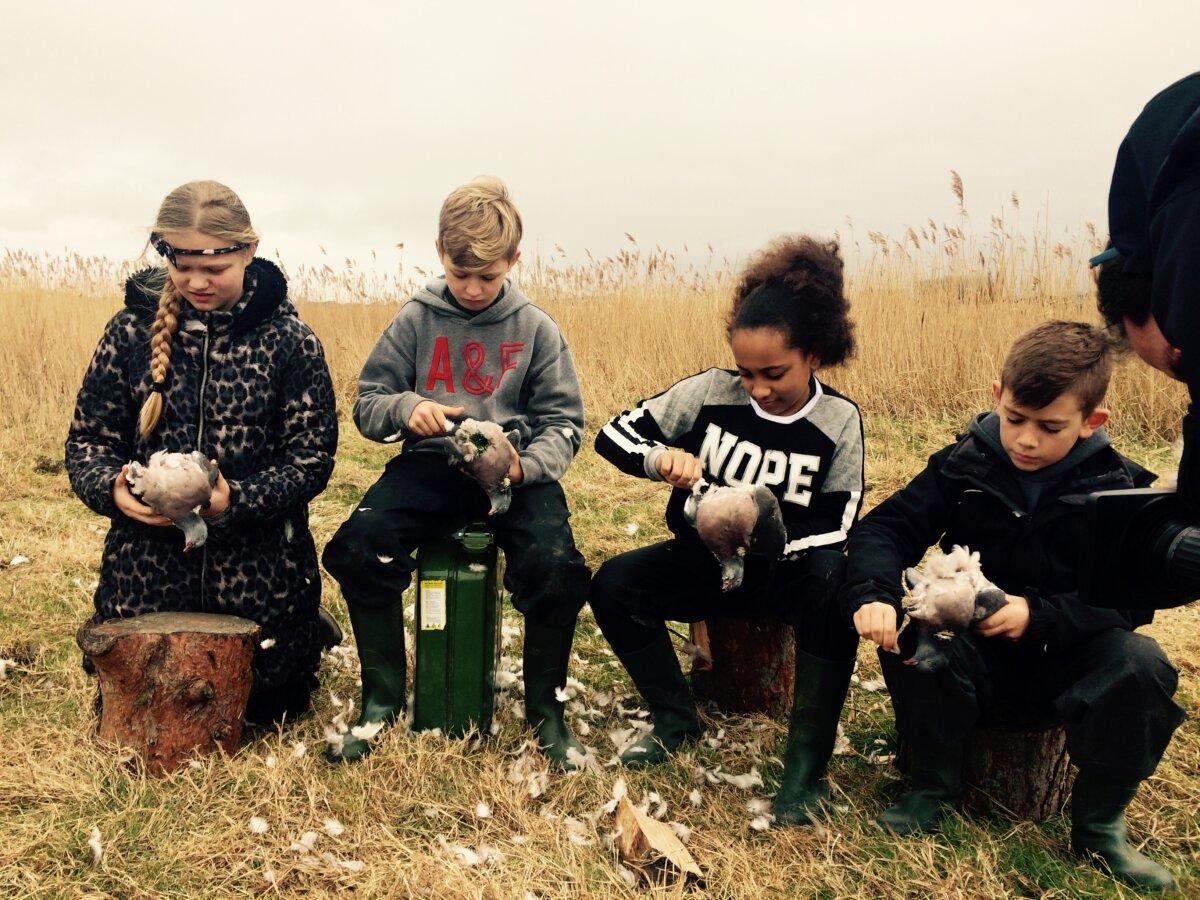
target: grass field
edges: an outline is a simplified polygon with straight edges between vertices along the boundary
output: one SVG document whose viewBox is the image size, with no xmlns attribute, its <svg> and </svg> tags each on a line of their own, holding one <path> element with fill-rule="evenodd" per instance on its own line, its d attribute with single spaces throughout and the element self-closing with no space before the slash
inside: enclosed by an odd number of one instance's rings
<svg viewBox="0 0 1200 900">
<path fill-rule="evenodd" d="M 706 894 L 721 897 L 1106 896 L 1121 890 L 1065 853 L 1067 822 L 1061 817 L 1039 826 L 996 819 L 957 819 L 938 837 L 897 841 L 876 831 L 870 820 L 901 786 L 886 758 L 895 740 L 886 693 L 864 688 L 879 672 L 865 647 L 843 719 L 849 746 L 831 765 L 838 805 L 826 828 L 753 832 L 748 800 L 770 795 L 780 764 L 771 758 L 784 732 L 781 722 L 706 714 L 713 738 L 657 771 L 626 774 L 614 768 L 551 780 L 538 798 L 508 776 L 528 737 L 504 697 L 498 736 L 471 743 L 392 731 L 363 766 L 331 767 L 320 758 L 323 726 L 338 712 L 333 699 L 358 698 L 353 665 L 338 655 L 325 658 L 314 712 L 277 732 L 249 734 L 233 759 L 211 758 L 168 778 L 152 779 L 92 740 L 92 685 L 80 669 L 72 634 L 89 612 L 105 525 L 72 496 L 61 466 L 61 448 L 75 392 L 102 325 L 120 303 L 115 267 L 96 260 L 46 260 L 9 252 L 0 263 L 0 654 L 17 662 L 0 684 L 0 893 L 7 897 L 327 895 L 351 889 L 363 896 L 490 897 L 633 896 L 608 846 L 613 819 L 598 812 L 621 776 L 639 802 L 654 790 L 666 805 L 664 818 L 690 828 L 690 848 L 708 874 Z M 860 403 L 867 433 L 868 507 L 906 480 L 988 400 L 988 386 L 1010 339 L 1045 317 L 1095 318 L 1081 262 L 1095 239 L 1022 241 L 998 218 L 984 240 L 965 236 L 962 224 L 912 229 L 899 243 L 870 232 L 859 251 L 850 289 L 861 347 L 855 360 L 827 380 Z M 564 327 L 584 385 L 589 439 L 565 480 L 577 538 L 590 564 L 662 536 L 665 488 L 622 476 L 594 455 L 589 438 L 612 413 L 703 367 L 729 364 L 722 323 L 730 271 L 719 263 L 698 271 L 663 250 L 645 251 L 632 242 L 627 253 L 580 268 L 540 261 L 526 266 L 521 281 Z M 384 297 L 381 303 L 301 303 L 301 312 L 322 337 L 338 389 L 343 436 L 331 485 L 312 506 L 313 530 L 321 547 L 394 451 L 359 438 L 348 418 L 359 365 L 396 308 L 405 273 L 370 278 L 351 266 L 293 272 L 293 285 L 306 297 Z M 1130 811 L 1135 839 L 1180 876 L 1185 893 L 1200 895 L 1200 731 L 1187 720 Z M 1165 469 L 1184 400 L 1180 389 L 1127 364 L 1112 387 L 1113 440 L 1150 468 Z M 609 758 L 609 731 L 626 727 L 615 702 L 600 708 L 597 693 L 629 694 L 630 686 L 585 612 L 578 631 L 574 676 L 580 679 L 585 741 Z M 1151 628 L 1182 672 L 1179 701 L 1191 711 L 1200 699 L 1200 611 L 1199 607 L 1163 613 Z M 704 778 L 718 766 L 732 775 L 760 769 L 766 786 L 744 789 Z M 480 865 L 464 865 L 444 846 L 491 847 L 501 855 Z M 335 584 L 325 580 L 325 602 L 344 623 L 346 614 Z M 313 854 L 288 849 L 308 830 L 318 833 Z M 87 841 L 95 828 L 104 852 L 97 862 Z M 266 833 L 251 832 L 254 816 L 266 820 Z M 656 889 L 668 897 L 686 891 L 677 885 Z"/>
</svg>

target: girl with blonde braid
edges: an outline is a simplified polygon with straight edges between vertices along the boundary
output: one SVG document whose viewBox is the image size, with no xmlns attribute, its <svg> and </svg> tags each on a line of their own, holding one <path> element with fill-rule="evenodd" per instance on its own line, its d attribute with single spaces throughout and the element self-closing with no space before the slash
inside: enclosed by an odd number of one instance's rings
<svg viewBox="0 0 1200 900">
<path fill-rule="evenodd" d="M 324 488 L 334 465 L 337 431 L 332 384 L 320 343 L 288 300 L 285 277 L 272 262 L 253 256 L 260 240 L 240 199 L 225 185 L 203 180 L 182 185 L 164 198 L 149 239 L 166 266 L 143 270 L 126 281 L 124 308 L 110 320 L 83 379 L 66 445 L 66 466 L 73 489 L 90 509 L 110 519 L 95 598 L 95 622 L 159 611 L 199 611 L 240 615 L 262 626 L 262 648 L 256 655 L 247 721 L 263 723 L 298 714 L 308 707 L 321 647 L 341 640 L 335 623 L 319 610 L 321 583 L 306 504 Z M 200 451 L 218 463 L 220 473 L 209 506 L 201 511 L 210 535 L 204 546 L 185 553 L 182 533 L 131 494 L 125 476 L 129 460 L 145 460 L 158 451 Z"/>
</svg>

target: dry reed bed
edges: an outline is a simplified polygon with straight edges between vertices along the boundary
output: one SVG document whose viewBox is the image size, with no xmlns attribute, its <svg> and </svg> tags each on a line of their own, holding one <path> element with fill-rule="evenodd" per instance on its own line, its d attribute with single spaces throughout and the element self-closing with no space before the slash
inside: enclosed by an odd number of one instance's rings
<svg viewBox="0 0 1200 900">
<path fill-rule="evenodd" d="M 335 712 L 323 691 L 314 714 L 276 734 L 254 735 L 232 760 L 211 760 L 165 780 L 150 780 L 93 744 L 87 731 L 92 685 L 80 671 L 70 635 L 89 610 L 104 525 L 74 500 L 56 463 L 78 380 L 104 322 L 120 303 L 117 290 L 97 290 L 94 279 L 113 271 L 96 262 L 50 270 L 25 260 L 25 270 L 0 267 L 0 560 L 24 554 L 31 562 L 0 571 L 0 654 L 20 657 L 0 690 L 0 888 L 8 896 L 324 895 L 351 888 L 366 896 L 502 897 L 630 894 L 601 841 L 612 825 L 600 818 L 588 844 L 572 843 L 563 816 L 583 816 L 608 799 L 616 770 L 555 781 L 536 802 L 503 776 L 525 738 L 518 722 L 505 718 L 500 734 L 479 747 L 396 733 L 360 768 L 330 768 L 317 757 L 322 725 Z M 668 816 L 692 828 L 692 849 L 708 870 L 711 896 L 1074 896 L 1107 894 L 1112 886 L 1064 856 L 1065 823 L 1060 819 L 1041 827 L 988 820 L 956 822 L 943 837 L 897 842 L 874 831 L 869 820 L 897 789 L 890 768 L 867 761 L 892 734 L 887 695 L 854 688 L 845 715 L 852 751 L 833 762 L 840 807 L 827 830 L 750 833 L 745 802 L 756 793 L 697 781 L 694 764 L 745 773 L 756 756 L 746 739 L 759 739 L 767 785 L 779 766 L 766 760 L 783 731 L 779 723 L 718 718 L 710 724 L 727 729 L 722 746 L 698 748 L 662 771 L 627 776 L 635 797 L 655 789 L 669 805 Z M 987 389 L 1007 342 L 1024 328 L 1049 316 L 1094 318 L 1090 298 L 1077 272 L 1080 250 L 976 256 L 966 237 L 933 243 L 926 229 L 898 246 L 870 238 L 874 254 L 851 282 L 861 352 L 851 364 L 828 377 L 864 408 L 873 497 L 900 484 L 972 412 L 987 405 Z M 530 266 L 527 289 L 560 321 L 579 363 L 591 431 L 613 412 L 702 367 L 729 364 L 721 323 L 730 275 L 726 268 L 701 276 L 662 251 L 631 251 L 582 269 Z M 301 310 L 323 340 L 339 391 L 345 428 L 336 471 L 311 518 L 320 545 L 375 476 L 389 450 L 358 439 L 346 417 L 359 365 L 397 305 L 302 303 Z M 579 540 L 592 563 L 661 535 L 661 488 L 618 475 L 586 448 L 566 479 Z M 1196 889 L 1200 734 L 1189 720 L 1132 812 L 1137 834 Z M 1181 411 L 1182 393 L 1139 367 L 1125 366 L 1113 387 L 1114 436 L 1143 462 L 1163 463 Z M 1191 709 L 1199 692 L 1200 609 L 1165 613 L 1151 629 L 1182 668 L 1181 700 Z M 629 690 L 586 615 L 578 643 L 577 676 L 591 688 Z M 321 836 L 317 848 L 366 863 L 362 873 L 303 865 L 287 844 L 332 817 L 346 826 L 341 837 Z M 462 867 L 439 852 L 437 834 L 457 844 L 498 846 L 505 859 L 493 867 Z M 356 695 L 353 672 L 327 663 L 322 684 L 342 697 Z M 589 744 L 603 748 L 617 717 L 594 722 Z M 93 826 L 103 835 L 105 858 L 94 866 L 86 842 Z M 335 586 L 326 581 L 326 603 L 345 618 Z M 859 671 L 864 680 L 878 671 L 865 647 Z M 249 833 L 252 814 L 269 820 L 267 835 Z M 480 799 L 493 806 L 488 820 L 471 814 Z M 705 795 L 700 809 L 686 800 L 693 786 Z M 308 754 L 292 758 L 295 743 L 305 742 Z"/>
</svg>

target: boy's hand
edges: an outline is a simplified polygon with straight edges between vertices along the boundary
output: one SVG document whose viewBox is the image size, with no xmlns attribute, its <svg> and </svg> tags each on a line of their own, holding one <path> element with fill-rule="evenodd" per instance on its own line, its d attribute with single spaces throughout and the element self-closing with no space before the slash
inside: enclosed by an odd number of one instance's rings
<svg viewBox="0 0 1200 900">
<path fill-rule="evenodd" d="M 1030 610 L 1026 598 L 1006 594 L 1008 603 L 990 616 L 978 622 L 973 628 L 983 637 L 1003 637 L 1013 640 L 1019 639 L 1025 632 L 1029 624 Z"/>
<path fill-rule="evenodd" d="M 156 526 L 164 526 L 173 524 L 170 519 L 156 513 L 147 505 L 131 493 L 126 477 L 129 465 L 123 465 L 114 483 L 112 494 L 117 508 L 126 516 L 142 524 Z"/>
<path fill-rule="evenodd" d="M 414 409 L 407 424 L 408 430 L 419 436 L 426 437 L 443 434 L 447 431 L 447 416 L 460 416 L 465 411 L 464 407 L 448 407 L 431 400 L 423 400 Z"/>
<path fill-rule="evenodd" d="M 523 470 L 518 452 L 510 442 L 508 445 L 511 452 L 511 459 L 508 471 L 508 476 L 511 486 L 515 486 L 520 485 L 523 481 Z"/>
<path fill-rule="evenodd" d="M 686 451 L 675 448 L 668 448 L 657 457 L 656 467 L 663 480 L 675 487 L 690 489 L 702 478 L 702 467 L 698 458 Z"/>
<path fill-rule="evenodd" d="M 898 652 L 897 643 L 897 616 L 895 608 L 888 602 L 874 601 L 863 605 L 854 613 L 853 620 L 859 636 L 872 641 L 883 650 L 894 653 Z"/>
</svg>

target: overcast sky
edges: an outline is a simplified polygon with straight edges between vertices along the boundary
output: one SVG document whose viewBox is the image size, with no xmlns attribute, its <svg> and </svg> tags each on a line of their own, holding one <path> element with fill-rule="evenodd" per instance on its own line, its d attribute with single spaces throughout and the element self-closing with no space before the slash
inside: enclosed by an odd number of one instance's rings
<svg viewBox="0 0 1200 900">
<path fill-rule="evenodd" d="M 1003 2 L 709 3 L 694 2 L 525 3 L 221 2 L 4 2 L 0 82 L 0 246 L 136 257 L 161 197 L 176 184 L 199 177 L 220 179 L 241 194 L 268 249 L 291 261 L 317 259 L 321 243 L 333 254 L 394 260 L 396 243 L 407 243 L 406 262 L 429 265 L 439 204 L 449 189 L 483 172 L 505 178 L 526 220 L 526 253 L 560 244 L 574 257 L 625 247 L 623 233 L 674 248 L 712 244 L 719 252 L 738 256 L 784 230 L 834 231 L 852 217 L 857 228 L 897 233 L 907 224 L 956 217 L 948 170 L 962 173 L 973 218 L 982 228 L 1015 189 L 1026 225 L 1047 206 L 1053 227 L 1105 226 L 1107 185 L 1118 141 L 1145 101 L 1167 84 L 1199 67 L 1200 2 Z"/>
</svg>

